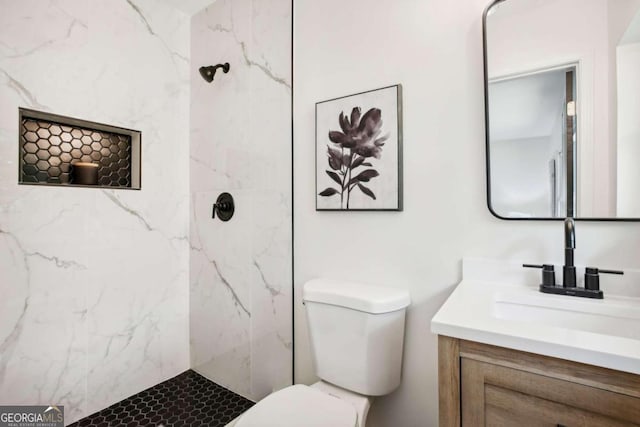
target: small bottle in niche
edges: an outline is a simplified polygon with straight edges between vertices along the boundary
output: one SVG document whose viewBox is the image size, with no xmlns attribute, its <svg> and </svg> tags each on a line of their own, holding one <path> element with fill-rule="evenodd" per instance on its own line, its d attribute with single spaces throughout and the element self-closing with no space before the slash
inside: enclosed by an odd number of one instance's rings
<svg viewBox="0 0 640 427">
<path fill-rule="evenodd" d="M 72 164 L 71 176 L 72 178 L 71 183 L 79 185 L 98 185 L 98 171 L 99 165 L 95 163 L 87 162 L 77 162 Z"/>
</svg>

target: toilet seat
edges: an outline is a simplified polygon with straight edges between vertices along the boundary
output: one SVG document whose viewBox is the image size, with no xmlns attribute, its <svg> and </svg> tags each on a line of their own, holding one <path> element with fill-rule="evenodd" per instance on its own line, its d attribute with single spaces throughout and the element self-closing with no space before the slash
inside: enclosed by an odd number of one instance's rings
<svg viewBox="0 0 640 427">
<path fill-rule="evenodd" d="M 337 398 L 305 385 L 294 385 L 281 390 L 268 396 L 243 414 L 238 420 L 234 427 L 299 427 L 303 425 L 307 427 L 357 427 L 357 414 L 355 408 L 349 404 Z"/>
</svg>

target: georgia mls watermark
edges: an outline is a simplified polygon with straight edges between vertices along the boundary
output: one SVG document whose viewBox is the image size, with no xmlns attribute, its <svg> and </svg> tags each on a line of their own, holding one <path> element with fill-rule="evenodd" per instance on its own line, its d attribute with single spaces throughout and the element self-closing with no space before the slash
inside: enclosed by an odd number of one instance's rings
<svg viewBox="0 0 640 427">
<path fill-rule="evenodd" d="M 0 405 L 0 427 L 64 427 L 64 406 L 59 406 L 35 405 L 30 406 Z"/>
</svg>

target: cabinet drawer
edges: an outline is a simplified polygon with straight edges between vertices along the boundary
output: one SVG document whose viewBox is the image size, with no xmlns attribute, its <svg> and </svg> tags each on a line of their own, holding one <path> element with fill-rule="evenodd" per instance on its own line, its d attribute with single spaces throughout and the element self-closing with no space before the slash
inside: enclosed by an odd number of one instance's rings
<svg viewBox="0 0 640 427">
<path fill-rule="evenodd" d="M 634 426 L 635 424 L 618 420 L 592 412 L 528 395 L 511 390 L 485 384 L 485 425 L 496 427 L 524 426 L 539 427 L 575 426 L 594 427 L 625 427 Z"/>
<path fill-rule="evenodd" d="M 640 399 L 634 397 L 551 377 L 471 359 L 461 358 L 461 420 L 463 426 L 556 426 L 560 425 L 569 427 L 586 426 L 640 426 Z"/>
</svg>

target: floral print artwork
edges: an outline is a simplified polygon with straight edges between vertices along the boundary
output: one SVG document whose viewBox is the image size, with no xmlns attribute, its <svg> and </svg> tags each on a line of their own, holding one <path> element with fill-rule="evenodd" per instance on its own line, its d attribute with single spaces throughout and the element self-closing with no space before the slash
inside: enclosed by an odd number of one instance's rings
<svg viewBox="0 0 640 427">
<path fill-rule="evenodd" d="M 341 131 L 329 131 L 328 138 L 330 142 L 327 147 L 328 168 L 325 173 L 337 184 L 321 191 L 318 196 L 327 197 L 339 196 L 341 209 L 349 209 L 349 205 L 351 192 L 357 188 L 367 196 L 376 199 L 374 192 L 364 184 L 380 175 L 371 162 L 371 158 L 380 159 L 382 154 L 383 146 L 389 135 L 380 136 L 382 131 L 382 111 L 377 108 L 371 108 L 362 116 L 360 107 L 353 107 L 350 116 L 346 116 L 344 112 L 340 112 L 338 120 Z"/>
<path fill-rule="evenodd" d="M 402 211 L 402 85 L 395 85 L 315 102 L 315 199 L 317 211 Z"/>
</svg>

